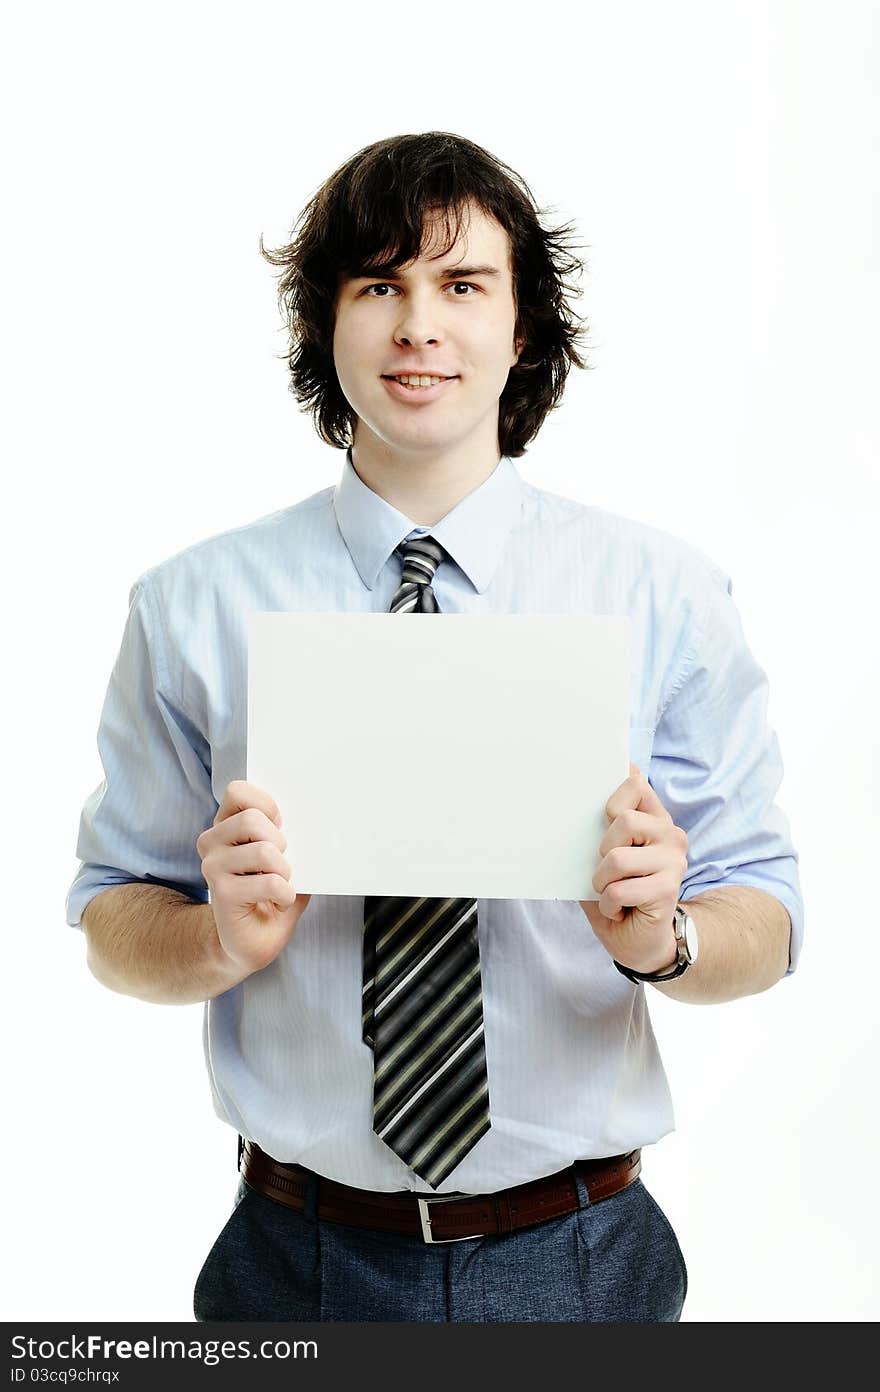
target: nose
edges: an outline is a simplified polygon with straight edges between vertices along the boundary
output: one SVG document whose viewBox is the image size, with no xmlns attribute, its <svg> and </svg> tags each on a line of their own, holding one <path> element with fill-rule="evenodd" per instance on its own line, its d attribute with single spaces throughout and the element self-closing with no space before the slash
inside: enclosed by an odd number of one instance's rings
<svg viewBox="0 0 880 1392">
<path fill-rule="evenodd" d="M 440 337 L 439 326 L 430 309 L 426 298 L 411 294 L 406 300 L 401 302 L 401 310 L 395 333 L 395 341 L 410 346 L 423 343 L 427 344 L 436 343 Z"/>
</svg>

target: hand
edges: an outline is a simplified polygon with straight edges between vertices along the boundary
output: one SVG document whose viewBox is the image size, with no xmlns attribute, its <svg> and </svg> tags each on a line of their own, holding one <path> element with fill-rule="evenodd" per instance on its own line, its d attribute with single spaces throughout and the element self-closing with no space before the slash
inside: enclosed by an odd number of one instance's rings
<svg viewBox="0 0 880 1392">
<path fill-rule="evenodd" d="M 606 805 L 606 813 L 611 823 L 598 848 L 603 858 L 591 881 L 600 897 L 598 901 L 579 901 L 597 937 L 612 957 L 634 971 L 652 973 L 674 968 L 678 956 L 673 927 L 674 910 L 678 903 L 682 879 L 687 869 L 688 834 L 674 824 L 652 787 L 636 766 L 630 762 L 630 775 L 614 792 Z"/>
<path fill-rule="evenodd" d="M 269 794 L 247 782 L 239 780 L 228 783 L 212 826 L 199 836 L 195 846 L 202 859 L 202 873 L 208 885 L 219 941 L 228 958 L 247 973 L 262 969 L 277 956 L 292 936 L 297 923 L 310 900 L 310 894 L 297 894 L 290 883 L 291 867 L 281 854 L 287 848 L 278 807 Z"/>
</svg>

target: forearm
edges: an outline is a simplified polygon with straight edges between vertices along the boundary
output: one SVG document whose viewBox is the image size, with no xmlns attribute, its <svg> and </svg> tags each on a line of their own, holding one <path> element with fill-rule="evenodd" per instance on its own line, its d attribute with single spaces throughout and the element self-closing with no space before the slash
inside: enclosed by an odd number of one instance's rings
<svg viewBox="0 0 880 1392">
<path fill-rule="evenodd" d="M 697 927 L 699 947 L 697 961 L 681 977 L 665 983 L 651 983 L 655 989 L 673 998 L 692 1003 L 718 1003 L 762 992 L 780 980 L 788 968 L 791 921 L 785 906 L 769 893 L 750 886 L 733 885 L 694 896 L 684 905 Z"/>
<path fill-rule="evenodd" d="M 199 904 L 164 886 L 133 883 L 109 887 L 88 903 L 82 917 L 87 939 L 87 963 L 95 978 L 109 989 L 155 1003 L 181 1004 L 207 1000 L 232 987 L 246 975 L 224 953 L 217 935 L 214 914 L 210 904 Z"/>
</svg>

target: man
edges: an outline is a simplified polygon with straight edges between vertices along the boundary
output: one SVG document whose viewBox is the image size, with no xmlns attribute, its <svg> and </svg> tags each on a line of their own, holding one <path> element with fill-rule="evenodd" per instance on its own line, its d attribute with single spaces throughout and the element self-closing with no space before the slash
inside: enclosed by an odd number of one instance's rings
<svg viewBox="0 0 880 1392">
<path fill-rule="evenodd" d="M 777 741 L 766 725 L 766 679 L 746 647 L 726 576 L 701 552 L 669 535 L 528 486 L 513 465 L 559 398 L 571 363 L 584 367 L 564 293 L 562 236 L 542 229 L 527 187 L 487 152 L 460 137 L 431 133 L 382 141 L 348 160 L 309 203 L 297 238 L 267 259 L 283 268 L 278 294 L 289 318 L 291 384 L 329 445 L 347 450 L 340 482 L 275 515 L 193 546 L 139 577 L 98 734 L 106 778 L 84 807 L 67 921 L 85 926 L 90 970 L 110 988 L 154 1001 L 205 1001 L 205 1048 L 216 1113 L 239 1132 L 240 1177 L 235 1207 L 199 1273 L 193 1306 L 198 1319 L 498 1321 L 677 1321 L 688 1280 L 676 1234 L 640 1179 L 641 1150 L 674 1128 L 670 1095 L 649 1019 L 643 981 L 683 1002 L 723 1001 L 766 989 L 796 968 L 804 927 L 795 850 L 773 796 L 782 775 Z M 260 610 L 628 613 L 635 637 L 629 778 L 610 792 L 593 901 L 393 900 L 297 893 L 277 802 L 246 780 L 246 617 Z M 409 767 L 388 769 L 401 786 L 400 814 L 430 820 L 430 726 Z"/>
</svg>

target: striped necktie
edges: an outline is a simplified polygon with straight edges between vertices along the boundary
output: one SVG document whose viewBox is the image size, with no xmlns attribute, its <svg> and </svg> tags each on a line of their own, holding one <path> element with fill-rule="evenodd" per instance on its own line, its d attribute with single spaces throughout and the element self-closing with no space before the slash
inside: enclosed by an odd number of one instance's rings
<svg viewBox="0 0 880 1392">
<path fill-rule="evenodd" d="M 431 1187 L 439 1185 L 490 1128 L 488 1085 L 484 1039 L 476 899 L 368 897 L 364 900 L 365 929 L 363 945 L 363 1039 L 374 1053 L 373 1131 Z M 439 613 L 431 583 L 446 552 L 431 536 L 402 543 L 398 550 L 403 560 L 402 578 L 389 612 Z M 421 816 L 414 782 L 412 799 L 401 804 L 407 814 Z"/>
</svg>

